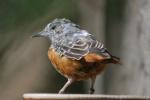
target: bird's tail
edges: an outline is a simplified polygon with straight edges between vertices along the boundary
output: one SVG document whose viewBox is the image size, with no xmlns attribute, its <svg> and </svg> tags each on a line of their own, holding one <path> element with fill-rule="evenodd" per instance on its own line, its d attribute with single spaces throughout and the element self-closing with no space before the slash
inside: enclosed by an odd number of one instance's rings
<svg viewBox="0 0 150 100">
<path fill-rule="evenodd" d="M 118 64 L 122 64 L 120 60 L 121 59 L 115 56 L 111 56 L 111 57 L 110 61 L 111 59 L 111 63 Z"/>
<path fill-rule="evenodd" d="M 120 60 L 121 59 L 115 56 L 112 56 L 111 54 L 111 58 L 107 59 L 104 60 L 103 63 L 109 63 L 118 64 L 122 64 Z"/>
</svg>

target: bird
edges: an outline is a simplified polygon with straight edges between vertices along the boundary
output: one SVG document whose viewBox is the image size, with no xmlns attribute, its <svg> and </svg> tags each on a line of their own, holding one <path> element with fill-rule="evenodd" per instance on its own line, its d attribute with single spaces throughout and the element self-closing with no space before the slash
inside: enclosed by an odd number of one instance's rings
<svg viewBox="0 0 150 100">
<path fill-rule="evenodd" d="M 50 44 L 50 46 L 48 50 L 48 57 L 55 69 L 63 76 L 67 79 L 67 81 L 64 86 L 60 89 L 58 93 L 61 94 L 66 93 L 67 88 L 72 84 L 77 81 L 80 81 L 90 79 L 91 81 L 90 89 L 89 90 L 89 94 L 94 94 L 95 91 L 94 86 L 96 80 L 96 76 L 100 74 L 106 67 L 106 65 L 111 63 L 116 64 L 120 64 L 120 58 L 117 57 L 110 54 L 102 42 L 100 42 L 91 34 L 87 31 L 83 29 L 78 25 L 71 21 L 71 20 L 63 18 L 56 18 L 46 25 L 46 26 L 42 31 L 32 35 L 32 37 L 43 37 L 48 39 Z"/>
</svg>

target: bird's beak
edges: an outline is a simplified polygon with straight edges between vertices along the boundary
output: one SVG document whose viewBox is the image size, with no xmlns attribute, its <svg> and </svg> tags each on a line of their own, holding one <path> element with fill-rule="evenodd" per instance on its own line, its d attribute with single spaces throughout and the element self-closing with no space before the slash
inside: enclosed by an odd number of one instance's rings
<svg viewBox="0 0 150 100">
<path fill-rule="evenodd" d="M 41 31 L 41 32 L 33 34 L 31 37 L 33 38 L 36 37 L 44 37 L 45 36 L 43 31 Z"/>
</svg>

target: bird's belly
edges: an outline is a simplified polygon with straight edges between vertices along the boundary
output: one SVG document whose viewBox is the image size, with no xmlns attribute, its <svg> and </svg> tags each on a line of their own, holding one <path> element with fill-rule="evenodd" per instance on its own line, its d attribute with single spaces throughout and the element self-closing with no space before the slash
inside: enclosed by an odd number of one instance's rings
<svg viewBox="0 0 150 100">
<path fill-rule="evenodd" d="M 64 56 L 61 57 L 54 49 L 50 48 L 48 52 L 48 56 L 51 62 L 58 72 L 62 74 L 64 76 L 68 78 L 69 77 L 73 78 L 77 80 L 81 80 L 90 78 L 91 77 L 96 76 L 98 74 L 104 69 L 105 65 L 97 62 L 92 62 L 88 63 L 81 60 L 73 60 L 68 58 Z"/>
</svg>

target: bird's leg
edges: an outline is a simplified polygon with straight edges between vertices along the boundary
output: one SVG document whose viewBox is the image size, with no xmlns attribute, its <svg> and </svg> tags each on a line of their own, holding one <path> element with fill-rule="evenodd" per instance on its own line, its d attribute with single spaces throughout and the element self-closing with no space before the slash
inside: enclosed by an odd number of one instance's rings
<svg viewBox="0 0 150 100">
<path fill-rule="evenodd" d="M 94 86 L 96 78 L 97 77 L 92 77 L 91 80 L 91 84 L 89 94 L 94 94 L 95 91 Z"/>
<path fill-rule="evenodd" d="M 59 94 L 63 94 L 66 90 L 74 81 L 74 79 L 69 78 L 68 80 L 63 87 L 63 88 L 60 89 Z"/>
</svg>

